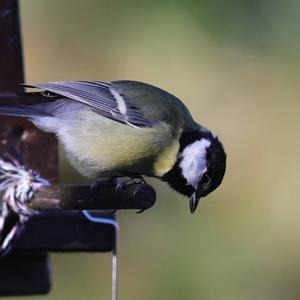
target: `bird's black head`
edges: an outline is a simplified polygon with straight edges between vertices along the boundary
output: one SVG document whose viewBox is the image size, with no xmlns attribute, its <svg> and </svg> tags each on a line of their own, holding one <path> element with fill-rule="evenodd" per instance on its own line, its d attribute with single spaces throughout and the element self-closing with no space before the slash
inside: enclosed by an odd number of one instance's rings
<svg viewBox="0 0 300 300">
<path fill-rule="evenodd" d="M 168 173 L 164 175 L 163 180 L 167 181 L 171 187 L 180 193 L 190 197 L 190 211 L 193 213 L 196 209 L 199 202 L 200 198 L 204 197 L 217 188 L 221 183 L 225 173 L 226 167 L 226 154 L 222 144 L 217 137 L 213 136 L 211 132 L 199 130 L 190 130 L 183 133 L 180 139 L 180 148 L 177 161 L 173 168 Z"/>
</svg>

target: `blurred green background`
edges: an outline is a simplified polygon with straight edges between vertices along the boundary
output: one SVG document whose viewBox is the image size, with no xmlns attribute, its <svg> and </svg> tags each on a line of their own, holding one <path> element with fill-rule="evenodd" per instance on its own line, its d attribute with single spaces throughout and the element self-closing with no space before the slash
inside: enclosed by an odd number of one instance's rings
<svg viewBox="0 0 300 300">
<path fill-rule="evenodd" d="M 101 80 L 132 79 L 147 82 L 163 88 L 183 99 L 196 119 L 219 135 L 228 153 L 228 169 L 222 186 L 202 201 L 196 214 L 191 216 L 188 209 L 188 201 L 171 190 L 164 184 L 154 180 L 149 180 L 158 190 L 158 201 L 154 208 L 140 215 L 133 212 L 117 212 L 121 227 L 119 266 L 119 288 L 120 300 L 187 299 L 215 300 L 300 299 L 300 228 L 299 173 L 300 123 L 299 118 L 300 40 L 299 36 L 300 2 L 295 0 L 278 1 L 264 0 L 211 0 L 124 1 L 94 0 L 27 0 L 21 2 L 26 78 L 27 82 L 43 82 L 61 80 Z M 54 286 L 47 299 L 110 299 L 110 254 L 57 254 L 52 256 Z M 63 182 L 79 182 L 83 180 L 62 159 Z"/>
</svg>

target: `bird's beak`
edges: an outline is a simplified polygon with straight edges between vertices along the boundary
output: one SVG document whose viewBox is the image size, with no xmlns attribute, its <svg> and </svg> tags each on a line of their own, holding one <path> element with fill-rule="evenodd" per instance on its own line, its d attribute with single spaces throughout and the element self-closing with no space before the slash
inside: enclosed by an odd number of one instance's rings
<svg viewBox="0 0 300 300">
<path fill-rule="evenodd" d="M 195 191 L 190 198 L 189 207 L 190 205 L 190 212 L 193 214 L 197 208 L 200 198 L 200 196 L 197 196 L 197 194 Z"/>
</svg>

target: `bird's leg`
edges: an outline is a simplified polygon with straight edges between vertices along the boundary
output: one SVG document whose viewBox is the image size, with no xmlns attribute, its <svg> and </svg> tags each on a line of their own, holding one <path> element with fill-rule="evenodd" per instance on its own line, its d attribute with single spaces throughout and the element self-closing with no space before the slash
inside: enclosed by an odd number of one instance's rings
<svg viewBox="0 0 300 300">
<path fill-rule="evenodd" d="M 131 185 L 136 184 L 146 184 L 146 183 L 142 176 L 138 175 L 130 175 L 124 175 L 130 179 L 121 179 L 124 177 L 117 177 L 101 179 L 97 179 L 91 186 L 91 191 L 96 190 L 106 186 L 115 186 L 116 190 L 124 189 L 125 188 Z"/>
</svg>

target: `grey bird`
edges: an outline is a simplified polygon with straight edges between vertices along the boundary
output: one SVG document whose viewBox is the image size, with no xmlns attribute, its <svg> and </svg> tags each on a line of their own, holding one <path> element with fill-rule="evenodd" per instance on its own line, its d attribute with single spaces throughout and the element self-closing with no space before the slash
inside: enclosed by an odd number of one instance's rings
<svg viewBox="0 0 300 300">
<path fill-rule="evenodd" d="M 109 82 L 87 81 L 62 81 L 43 84 L 31 84 L 25 86 L 39 89 L 32 94 L 45 97 L 48 101 L 33 105 L 0 106 L 0 114 L 6 115 L 26 117 L 43 131 L 55 133 L 59 140 L 65 147 L 69 160 L 80 173 L 95 180 L 107 178 L 111 179 L 127 176 L 134 178 L 138 178 L 143 175 L 158 178 L 166 182 L 176 191 L 190 198 L 190 210 L 192 214 L 196 209 L 200 198 L 205 196 L 214 190 L 221 184 L 226 168 L 226 154 L 220 140 L 207 129 L 194 121 L 188 109 L 178 98 L 159 88 L 145 83 L 134 81 L 115 81 Z"/>
</svg>

